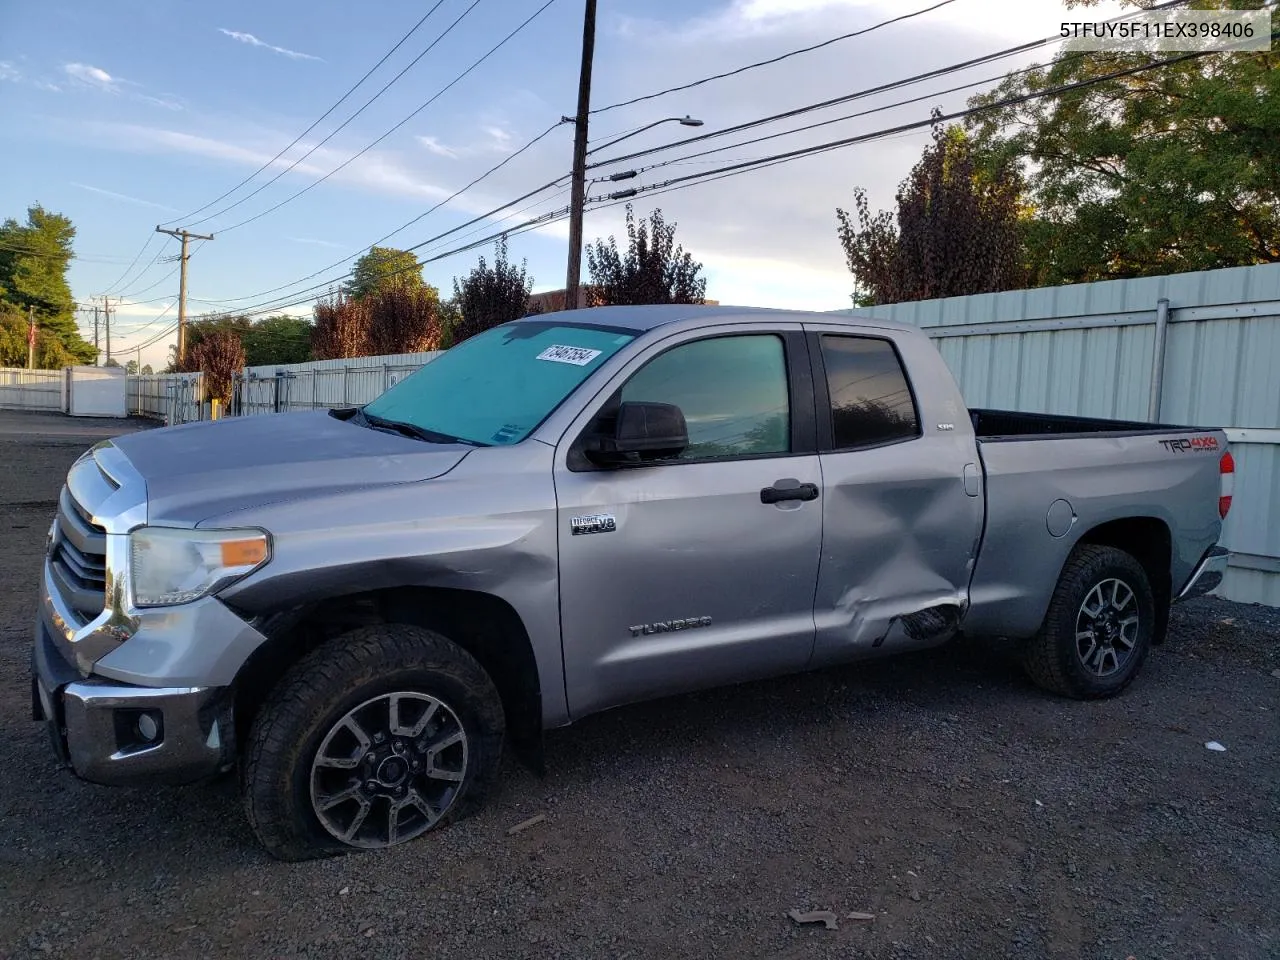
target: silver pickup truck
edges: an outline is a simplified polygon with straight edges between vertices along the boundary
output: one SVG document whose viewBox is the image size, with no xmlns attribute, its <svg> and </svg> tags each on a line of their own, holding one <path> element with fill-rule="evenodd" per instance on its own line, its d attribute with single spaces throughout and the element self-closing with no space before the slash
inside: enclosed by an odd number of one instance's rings
<svg viewBox="0 0 1280 960">
<path fill-rule="evenodd" d="M 464 341 L 362 408 L 249 417 L 135 433 L 96 445 L 71 467 L 48 539 L 34 649 L 33 704 L 64 764 L 95 783 L 192 782 L 238 767 L 248 819 L 266 849 L 285 860 L 406 842 L 475 808 L 494 778 L 503 744 L 538 768 L 542 731 L 627 702 L 926 648 L 963 633 L 1020 639 L 1028 675 L 1050 692 L 1079 699 L 1115 695 L 1135 678 L 1151 646 L 1164 640 L 1171 602 L 1209 592 L 1222 580 L 1227 553 L 1216 545 L 1230 500 L 1231 461 L 1223 431 L 968 409 L 934 346 L 917 328 L 834 315 L 710 307 L 654 306 L 586 310 L 519 320 Z"/>
</svg>

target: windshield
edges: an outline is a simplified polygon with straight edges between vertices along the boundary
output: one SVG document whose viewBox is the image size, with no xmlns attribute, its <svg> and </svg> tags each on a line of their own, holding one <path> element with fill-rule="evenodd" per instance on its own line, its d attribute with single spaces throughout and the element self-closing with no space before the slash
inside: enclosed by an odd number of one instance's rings
<svg viewBox="0 0 1280 960">
<path fill-rule="evenodd" d="M 485 445 L 512 445 L 526 438 L 580 383 L 637 335 L 624 329 L 550 322 L 527 321 L 495 328 L 465 340 L 433 360 L 362 408 L 368 416 L 410 424 L 423 430 Z"/>
</svg>

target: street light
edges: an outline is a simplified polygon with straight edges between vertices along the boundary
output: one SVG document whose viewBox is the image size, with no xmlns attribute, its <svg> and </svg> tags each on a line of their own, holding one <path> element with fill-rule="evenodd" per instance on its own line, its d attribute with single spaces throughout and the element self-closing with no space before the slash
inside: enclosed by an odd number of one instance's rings
<svg viewBox="0 0 1280 960">
<path fill-rule="evenodd" d="M 574 122 L 576 126 L 569 212 L 569 251 L 564 310 L 576 309 L 580 285 L 583 217 L 586 199 L 586 163 L 588 155 L 616 144 L 664 123 L 675 122 L 685 126 L 696 127 L 703 125 L 703 121 L 688 116 L 663 118 L 588 150 L 587 145 L 587 133 L 589 114 L 591 61 L 594 45 L 594 24 L 596 0 L 586 0 L 586 14 L 584 20 L 583 65 L 580 81 L 578 111 L 575 117 L 563 117 L 564 122 Z"/>
<path fill-rule="evenodd" d="M 589 155 L 623 141 L 646 131 L 661 124 L 669 122 L 675 122 L 688 127 L 701 127 L 704 121 L 687 116 L 681 117 L 671 117 L 660 119 L 591 149 L 585 152 Z"/>
</svg>

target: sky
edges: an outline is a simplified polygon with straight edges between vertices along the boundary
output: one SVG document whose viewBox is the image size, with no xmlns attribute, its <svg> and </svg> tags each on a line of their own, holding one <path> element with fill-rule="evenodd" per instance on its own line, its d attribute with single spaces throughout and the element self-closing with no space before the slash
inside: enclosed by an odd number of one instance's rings
<svg viewBox="0 0 1280 960">
<path fill-rule="evenodd" d="M 346 260 L 433 207 L 505 158 L 505 167 L 385 241 L 400 248 L 426 241 L 569 173 L 573 127 L 562 123 L 519 157 L 512 154 L 576 108 L 583 0 L 553 0 L 527 26 L 459 81 L 458 77 L 547 0 L 388 0 L 371 7 L 338 0 L 198 3 L 169 0 L 5 0 L 0 5 L 0 126 L 6 169 L 0 181 L 0 216 L 22 219 L 32 203 L 66 214 L 78 228 L 70 284 L 81 304 L 108 293 L 114 300 L 112 355 L 162 366 L 172 335 L 137 352 L 176 317 L 178 240 L 154 232 L 157 224 L 215 236 L 191 243 L 188 314 L 267 305 L 315 294 L 308 287 L 343 275 Z M 599 0 L 589 134 L 593 148 L 646 124 L 689 115 L 704 122 L 697 130 L 666 121 L 590 158 L 595 161 L 673 142 L 1057 34 L 1062 21 L 1083 19 L 1058 0 L 954 0 L 937 10 L 759 69 L 613 110 L 605 107 L 836 37 L 939 2 L 926 0 Z M 922 130 L 633 201 L 640 217 L 658 207 L 705 270 L 708 297 L 724 303 L 823 310 L 849 306 L 851 282 L 836 235 L 836 206 L 850 206 L 855 186 L 867 188 L 873 208 L 887 208 L 929 136 Z M 1051 58 L 1053 47 L 752 131 L 600 168 L 593 178 L 671 159 L 622 183 L 592 183 L 591 196 L 927 118 L 933 106 L 952 111 L 993 82 L 948 95 L 939 91 Z M 537 291 L 563 288 L 568 230 L 562 221 L 511 237 L 510 257 L 527 262 Z M 557 186 L 422 248 L 427 258 L 567 204 L 567 178 Z M 919 102 L 687 161 L 690 153 L 923 95 Z M 487 247 L 428 263 L 424 276 L 447 295 Z M 588 206 L 584 238 L 625 237 L 622 204 Z M 435 10 L 366 81 L 279 159 L 274 159 L 368 72 L 435 5 Z M 1106 1 L 1089 19 L 1114 15 L 1120 7 Z M 364 109 L 359 109 L 403 69 L 404 74 Z M 92 321 L 86 312 L 81 328 L 92 339 Z"/>
</svg>

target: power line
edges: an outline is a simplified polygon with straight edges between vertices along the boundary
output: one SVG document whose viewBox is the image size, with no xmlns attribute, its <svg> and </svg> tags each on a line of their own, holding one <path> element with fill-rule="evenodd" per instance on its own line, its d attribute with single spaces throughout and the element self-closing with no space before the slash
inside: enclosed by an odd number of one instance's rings
<svg viewBox="0 0 1280 960">
<path fill-rule="evenodd" d="M 1199 51 L 1190 53 L 1031 93 L 1021 95 L 877 131 L 784 152 L 755 160 L 745 161 L 671 179 L 655 184 L 611 194 L 608 199 L 626 200 L 638 195 L 656 191 L 669 192 L 669 188 L 710 179 L 717 179 L 836 149 L 886 138 L 890 136 L 1003 108 L 1092 86 L 1106 81 L 1136 74 L 1206 56 L 1219 51 Z"/>
<path fill-rule="evenodd" d="M 174 304 L 170 303 L 160 314 L 137 327 L 136 329 L 128 331 L 124 336 L 131 337 L 137 335 L 149 327 L 153 326 L 166 316 L 173 308 Z M 127 349 L 138 349 L 132 346 Z"/>
<path fill-rule="evenodd" d="M 672 165 L 692 163 L 720 162 L 700 160 L 698 158 L 776 139 L 914 104 L 1044 69 L 1039 65 L 1033 65 L 1023 69 L 928 93 L 917 97 L 896 101 L 873 108 L 754 138 L 708 149 L 674 159 L 661 161 L 636 169 L 637 174 Z M 1075 54 L 1061 62 L 1083 58 L 1089 54 L 1083 52 Z"/>
<path fill-rule="evenodd" d="M 253 198 L 294 169 L 335 136 L 377 100 L 444 39 L 474 10 L 481 0 L 474 1 L 438 36 L 416 57 L 343 122 L 299 157 L 254 190 L 220 210 L 192 222 L 192 227 L 216 218 Z M 438 0 L 428 15 L 441 5 L 445 0 Z M 275 162 L 277 156 L 265 166 Z"/>
<path fill-rule="evenodd" d="M 537 10 L 435 94 L 398 123 L 329 172 L 297 192 L 263 211 L 222 229 L 222 233 L 235 229 L 262 218 L 305 194 L 348 166 L 408 123 L 450 89 L 466 77 L 512 39 L 556 1 L 546 0 Z M 474 0 L 470 10 L 480 1 Z"/>
<path fill-rule="evenodd" d="M 439 261 L 485 245 L 503 237 L 514 236 L 538 227 L 566 219 L 568 215 L 568 207 L 563 207 L 526 221 L 514 227 L 499 231 L 482 238 L 422 260 L 422 265 Z M 276 303 L 244 312 L 238 315 L 251 317 L 280 311 L 314 302 L 322 298 L 326 293 L 320 293 L 285 303 Z M 388 277 L 412 268 L 406 267 L 388 274 Z"/>
<path fill-rule="evenodd" d="M 931 79 L 1011 57 L 1062 42 L 1062 38 L 1051 36 L 1028 42 L 901 79 L 882 84 L 717 130 L 661 145 L 639 150 L 621 156 L 598 161 L 588 165 L 588 169 L 594 169 L 717 138 L 808 113 L 912 85 Z M 1108 22 L 1118 22 L 1153 11 L 1186 5 L 1190 0 L 1169 0 L 1164 3 L 1119 16 Z"/>
<path fill-rule="evenodd" d="M 328 117 L 343 103 L 415 33 L 435 12 L 445 0 L 439 0 L 368 71 L 307 128 L 291 141 L 287 146 L 247 177 L 219 196 L 188 214 L 163 223 L 172 224 L 189 218 L 220 202 L 251 181 L 281 158 Z M 357 115 L 388 88 L 384 87 L 382 91 L 357 111 Z M 412 68 L 426 51 L 408 65 Z M 394 83 L 406 71 L 402 71 L 390 83 Z"/>
<path fill-rule="evenodd" d="M 775 57 L 742 66 L 733 70 L 699 79 L 691 82 L 612 104 L 590 111 L 592 115 L 631 105 L 689 89 L 765 66 L 774 64 L 792 57 L 815 51 L 839 42 L 875 31 L 889 25 L 914 18 L 947 6 L 956 0 L 942 0 L 932 6 L 877 23 L 872 26 L 826 40 L 817 44 L 791 51 Z"/>
<path fill-rule="evenodd" d="M 149 235 L 140 249 L 123 273 L 114 281 L 110 284 L 106 291 L 108 293 L 113 292 L 116 287 L 120 286 L 125 277 L 128 276 L 147 249 L 152 241 L 154 235 Z"/>
<path fill-rule="evenodd" d="M 478 184 L 541 141 L 554 130 L 563 124 L 563 120 L 557 121 L 518 149 L 459 189 L 427 210 L 371 243 L 361 247 L 359 250 L 294 281 L 248 295 L 231 298 L 216 302 L 222 304 L 254 299 L 298 285 L 316 277 L 325 272 L 342 265 L 369 249 L 382 243 L 435 212 Z M 546 189 L 557 181 L 539 189 Z"/>
<path fill-rule="evenodd" d="M 16 253 L 23 256 L 28 256 L 39 259 L 60 259 L 77 260 L 81 262 L 107 264 L 124 262 L 124 258 L 101 254 L 78 254 L 73 252 L 59 253 L 54 253 L 27 248 L 0 244 L 0 250 Z"/>
<path fill-rule="evenodd" d="M 931 119 L 785 153 L 736 162 L 726 166 L 595 199 L 590 202 L 599 203 L 616 199 L 621 202 L 641 193 L 664 193 L 697 182 L 710 182 L 753 169 L 760 169 L 813 153 L 825 151 L 876 139 L 885 139 L 904 134 L 939 121 Z M 945 120 L 996 109 L 1026 100 L 1055 95 L 1080 87 L 1166 65 L 1187 57 L 1152 63 L 1141 67 L 1039 92 L 1024 98 L 1013 98 L 941 117 Z M 424 262 L 432 262 L 477 246 L 504 235 L 511 235 L 564 219 L 560 212 L 539 217 L 513 228 L 501 231 L 486 238 L 449 251 Z M 414 250 L 437 243 L 443 238 L 450 236 L 562 181 L 562 177 L 551 183 L 410 248 Z M 250 308 L 259 313 L 283 309 L 309 302 L 319 297 L 309 297 L 289 302 L 287 296 Z M 329 287 L 347 277 L 348 273 L 289 295 L 297 297 L 323 287 Z M 682 162 L 688 159 L 683 157 L 669 163 Z M 797 131 L 787 131 L 775 136 L 782 136 Z M 1165 6 L 1180 5 L 1184 0 Z M 1014 50 L 1025 49 L 1027 45 L 1022 45 Z M 944 71 L 931 71 L 931 76 Z M 979 60 L 991 60 L 994 55 Z M 617 204 L 605 203 L 609 207 Z"/>
</svg>

